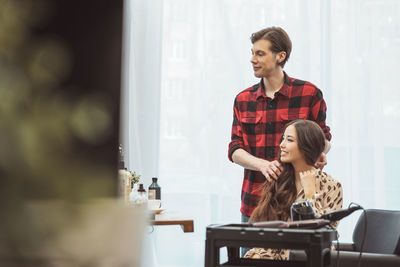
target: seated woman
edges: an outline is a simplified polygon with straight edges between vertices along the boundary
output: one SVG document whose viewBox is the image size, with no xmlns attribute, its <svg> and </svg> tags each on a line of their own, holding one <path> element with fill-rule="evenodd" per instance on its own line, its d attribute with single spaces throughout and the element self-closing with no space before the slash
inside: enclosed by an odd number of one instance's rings
<svg viewBox="0 0 400 267">
<path fill-rule="evenodd" d="M 306 120 L 296 120 L 287 125 L 281 138 L 279 159 L 282 164 L 283 168 L 278 180 L 270 182 L 266 181 L 263 185 L 261 189 L 262 190 L 258 205 L 250 217 L 250 222 L 281 220 L 286 221 L 290 220 L 290 208 L 293 203 L 304 200 L 308 200 L 314 209 L 317 217 L 329 211 L 342 209 L 342 189 L 341 184 L 326 173 L 316 169 L 314 165 L 325 148 L 325 137 L 323 132 L 319 125 L 312 121 Z M 284 260 L 288 260 L 289 256 L 289 250 L 264 248 L 253 248 L 245 254 L 245 258 L 254 258 Z M 332 226 L 337 227 L 337 222 Z"/>
</svg>

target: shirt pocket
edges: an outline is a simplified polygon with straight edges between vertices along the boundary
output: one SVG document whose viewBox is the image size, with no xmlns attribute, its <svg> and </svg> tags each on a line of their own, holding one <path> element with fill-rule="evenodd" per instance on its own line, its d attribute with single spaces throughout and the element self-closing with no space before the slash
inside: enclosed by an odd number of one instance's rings
<svg viewBox="0 0 400 267">
<path fill-rule="evenodd" d="M 284 112 L 279 115 L 280 127 L 279 127 L 282 134 L 284 130 L 286 125 L 290 122 L 299 119 L 308 119 L 308 117 L 307 113 L 291 112 Z"/>
<path fill-rule="evenodd" d="M 264 133 L 261 115 L 256 114 L 253 116 L 242 117 L 240 121 L 241 121 L 243 133 L 243 140 L 246 146 L 247 145 L 251 147 L 258 146 L 259 146 L 261 141 L 262 141 L 262 134 Z"/>
<path fill-rule="evenodd" d="M 307 113 L 289 112 L 287 113 L 281 113 L 280 116 L 281 121 L 285 121 L 288 122 L 299 119 L 307 119 Z"/>
</svg>

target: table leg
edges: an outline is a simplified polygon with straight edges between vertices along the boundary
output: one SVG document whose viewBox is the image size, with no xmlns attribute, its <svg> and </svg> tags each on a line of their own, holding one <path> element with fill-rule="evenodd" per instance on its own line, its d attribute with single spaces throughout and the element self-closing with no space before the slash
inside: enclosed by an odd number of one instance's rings
<svg viewBox="0 0 400 267">
<path fill-rule="evenodd" d="M 309 250 L 306 250 L 308 260 L 307 261 L 307 266 L 310 267 L 321 267 L 330 266 L 330 248 L 324 248 L 323 249 L 321 245 L 317 245 L 313 244 L 315 245 L 311 245 Z"/>
<path fill-rule="evenodd" d="M 227 247 L 228 259 L 229 263 L 230 262 L 239 258 L 239 252 L 240 248 L 238 247 Z"/>
<path fill-rule="evenodd" d="M 205 251 L 205 267 L 213 267 L 219 264 L 220 257 L 219 248 L 214 245 L 214 239 L 209 238 L 209 239 L 206 240 Z"/>
</svg>

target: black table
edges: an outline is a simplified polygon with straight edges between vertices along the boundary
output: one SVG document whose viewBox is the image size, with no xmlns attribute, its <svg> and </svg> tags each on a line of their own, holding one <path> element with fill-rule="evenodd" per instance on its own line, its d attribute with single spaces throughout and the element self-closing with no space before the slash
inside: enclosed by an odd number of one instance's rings
<svg viewBox="0 0 400 267">
<path fill-rule="evenodd" d="M 332 241 L 337 239 L 337 234 L 336 230 L 327 228 L 315 229 L 298 229 L 249 227 L 247 224 L 228 224 L 226 225 L 211 225 L 207 227 L 206 235 L 205 264 L 206 267 L 229 266 L 298 266 L 317 267 L 330 266 L 330 253 Z M 307 261 L 295 261 L 259 260 L 240 258 L 239 251 L 239 247 L 258 247 L 303 250 L 307 253 Z M 228 257 L 228 261 L 224 263 L 220 263 L 220 248 L 227 247 Z"/>
</svg>

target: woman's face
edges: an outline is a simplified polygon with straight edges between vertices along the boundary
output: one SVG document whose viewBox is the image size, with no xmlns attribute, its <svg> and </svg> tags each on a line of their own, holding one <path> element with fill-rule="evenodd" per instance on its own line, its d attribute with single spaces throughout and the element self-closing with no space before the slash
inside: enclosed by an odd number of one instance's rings
<svg viewBox="0 0 400 267">
<path fill-rule="evenodd" d="M 291 125 L 286 128 L 286 129 L 282 138 L 282 141 L 280 145 L 281 152 L 280 154 L 280 158 L 281 162 L 288 163 L 293 163 L 299 160 L 303 160 L 303 156 L 300 151 L 298 147 L 297 139 L 297 135 L 295 127 Z"/>
</svg>

